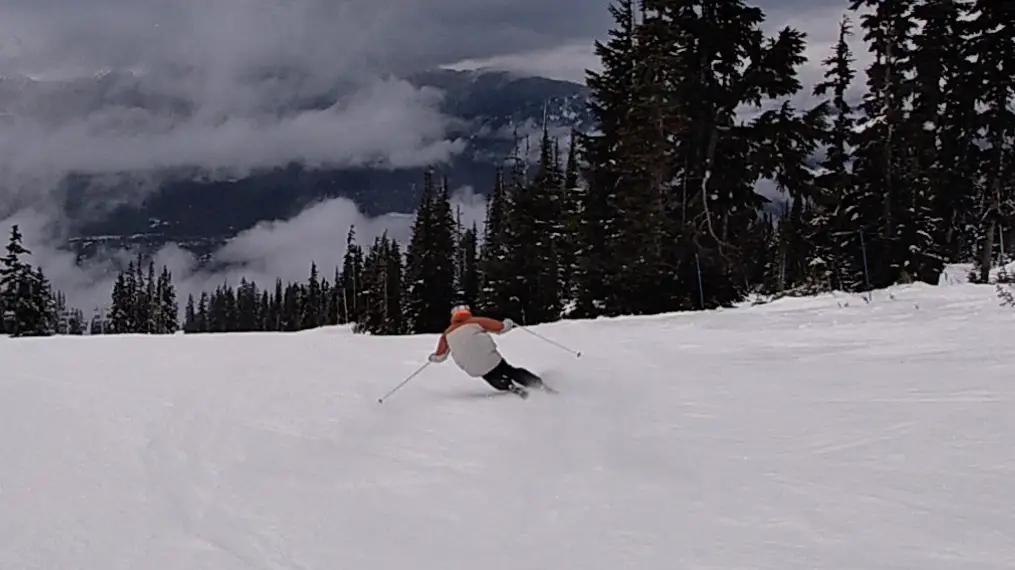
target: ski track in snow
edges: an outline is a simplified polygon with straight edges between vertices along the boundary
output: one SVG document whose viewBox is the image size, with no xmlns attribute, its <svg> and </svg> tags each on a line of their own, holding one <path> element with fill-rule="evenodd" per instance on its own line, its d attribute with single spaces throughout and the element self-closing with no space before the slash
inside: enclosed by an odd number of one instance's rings
<svg viewBox="0 0 1015 570">
<path fill-rule="evenodd" d="M 949 287 L 909 286 L 875 293 L 873 303 L 840 294 L 716 312 L 559 323 L 537 327 L 541 333 L 584 352 L 580 360 L 519 330 L 498 339 L 509 359 L 543 374 L 561 395 L 534 394 L 527 401 L 497 393 L 447 364 L 432 366 L 381 405 L 376 400 L 420 365 L 437 337 L 363 337 L 338 327 L 293 334 L 180 335 L 0 340 L 0 570 L 203 570 L 464 569 L 831 569 L 1010 570 L 1015 567 L 1015 363 L 1011 355 L 1015 311 L 999 307 L 992 288 L 960 284 Z"/>
</svg>

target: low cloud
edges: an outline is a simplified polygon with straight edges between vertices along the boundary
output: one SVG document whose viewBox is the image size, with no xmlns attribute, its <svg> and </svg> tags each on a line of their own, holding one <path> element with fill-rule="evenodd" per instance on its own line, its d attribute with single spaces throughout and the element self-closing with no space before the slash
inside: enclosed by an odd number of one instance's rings
<svg viewBox="0 0 1015 570">
<path fill-rule="evenodd" d="M 602 71 L 601 63 L 594 50 L 593 40 L 574 42 L 546 49 L 532 50 L 478 59 L 467 59 L 443 66 L 447 69 L 460 70 L 479 70 L 506 71 L 539 76 L 585 84 L 587 70 Z"/>
<path fill-rule="evenodd" d="M 276 277 L 286 281 L 303 281 L 308 277 L 312 261 L 316 262 L 323 277 L 331 280 L 336 266 L 340 266 L 346 251 L 346 240 L 350 225 L 355 227 L 357 244 L 367 247 L 385 232 L 405 248 L 409 242 L 415 213 L 391 213 L 376 217 L 366 217 L 355 203 L 344 197 L 315 203 L 293 218 L 285 221 L 262 223 L 235 236 L 212 255 L 211 266 L 226 264 L 226 268 L 212 271 L 201 269 L 194 255 L 174 244 L 162 248 L 154 256 L 156 267 L 166 265 L 173 273 L 181 309 L 190 293 L 196 297 L 203 291 L 210 292 L 224 283 L 236 286 L 242 278 L 255 281 L 262 287 L 273 287 Z M 132 251 L 102 251 L 94 258 L 78 265 L 75 254 L 61 247 L 66 238 L 46 213 L 35 209 L 22 211 L 0 222 L 5 241 L 13 224 L 19 224 L 27 248 L 33 253 L 26 262 L 40 266 L 56 288 L 66 293 L 70 306 L 81 308 L 90 319 L 94 309 L 108 307 L 117 270 L 137 255 Z M 452 207 L 459 212 L 464 227 L 471 227 L 474 222 L 482 232 L 486 206 L 486 200 L 467 186 L 453 193 Z"/>
<path fill-rule="evenodd" d="M 239 176 L 255 168 L 273 168 L 298 160 L 310 167 L 376 165 L 395 167 L 412 167 L 446 159 L 453 152 L 461 149 L 461 143 L 443 140 L 447 120 L 435 110 L 441 96 L 436 90 L 420 90 L 400 80 L 375 80 L 340 103 L 324 109 L 278 114 L 218 114 L 202 108 L 185 119 L 140 108 L 115 107 L 101 109 L 56 125 L 46 125 L 35 117 L 14 117 L 6 121 L 0 139 L 0 166 L 7 175 L 35 174 L 47 171 L 93 173 L 189 167 L 223 171 Z"/>
<path fill-rule="evenodd" d="M 108 193 L 92 193 L 106 203 L 114 199 L 138 198 L 158 187 L 159 176 L 185 169 L 216 177 L 241 178 L 256 169 L 270 169 L 298 161 L 309 168 L 371 165 L 380 168 L 414 167 L 443 162 L 465 147 L 465 141 L 445 139 L 448 120 L 437 109 L 442 94 L 394 79 L 373 79 L 358 86 L 348 97 L 327 108 L 291 111 L 273 109 L 263 100 L 235 105 L 249 108 L 216 110 L 213 106 L 183 99 L 150 107 L 103 105 L 72 116 L 52 119 L 68 109 L 24 108 L 0 121 L 0 188 L 4 188 L 7 208 L 30 205 L 33 197 L 49 200 L 62 189 L 61 180 L 70 173 L 104 175 L 112 179 Z M 121 100 L 129 95 L 143 90 L 133 85 L 124 85 Z M 121 184 L 126 179 L 146 181 L 142 184 Z M 16 101 L 27 107 L 32 101 Z"/>
</svg>

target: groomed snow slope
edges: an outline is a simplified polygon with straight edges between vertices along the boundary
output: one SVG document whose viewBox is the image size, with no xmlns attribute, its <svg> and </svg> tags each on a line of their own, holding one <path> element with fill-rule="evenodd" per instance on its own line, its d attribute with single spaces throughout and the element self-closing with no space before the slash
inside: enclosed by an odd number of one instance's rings
<svg viewBox="0 0 1015 570">
<path fill-rule="evenodd" d="M 519 330 L 501 338 L 506 355 L 545 374 L 564 394 L 486 397 L 492 390 L 446 364 L 430 368 L 381 406 L 376 399 L 415 369 L 432 348 L 436 337 L 370 338 L 336 328 L 291 334 L 0 339 L 0 569 L 7 570 L 485 570 L 750 569 L 754 570 L 1013 569 L 1015 558 L 1015 311 L 999 307 L 990 286 L 897 288 L 893 301 L 882 291 L 869 306 L 857 297 L 828 296 L 712 313 L 560 323 L 537 330 L 585 352 L 580 360 Z"/>
</svg>

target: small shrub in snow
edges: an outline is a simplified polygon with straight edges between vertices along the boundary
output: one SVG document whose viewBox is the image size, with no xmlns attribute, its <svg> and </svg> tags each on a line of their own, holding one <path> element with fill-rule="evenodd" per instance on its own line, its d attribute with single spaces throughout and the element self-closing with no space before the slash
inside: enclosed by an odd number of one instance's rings
<svg viewBox="0 0 1015 570">
<path fill-rule="evenodd" d="M 997 296 L 1001 301 L 1001 306 L 1011 307 L 1015 308 L 1015 288 L 1010 284 L 1005 287 L 1000 284 L 996 285 Z"/>
<path fill-rule="evenodd" d="M 1002 265 L 998 271 L 996 283 L 1001 284 L 1015 284 L 1015 273 L 1010 272 L 1007 265 Z"/>
<path fill-rule="evenodd" d="M 1001 306 L 1010 307 L 1015 308 L 1015 279 L 1015 275 L 1008 271 L 1008 266 L 1005 265 L 1000 268 L 995 286 L 997 296 L 1001 301 Z"/>
</svg>

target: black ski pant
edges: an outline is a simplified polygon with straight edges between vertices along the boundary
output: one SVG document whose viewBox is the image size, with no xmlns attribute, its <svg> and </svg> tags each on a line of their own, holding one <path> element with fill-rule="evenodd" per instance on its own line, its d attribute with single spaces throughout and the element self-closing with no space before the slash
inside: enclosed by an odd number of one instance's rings
<svg viewBox="0 0 1015 570">
<path fill-rule="evenodd" d="M 504 360 L 493 369 L 482 377 L 495 389 L 502 391 L 507 391 L 513 382 L 528 387 L 537 387 L 543 382 L 537 375 L 526 369 L 513 366 Z"/>
</svg>

